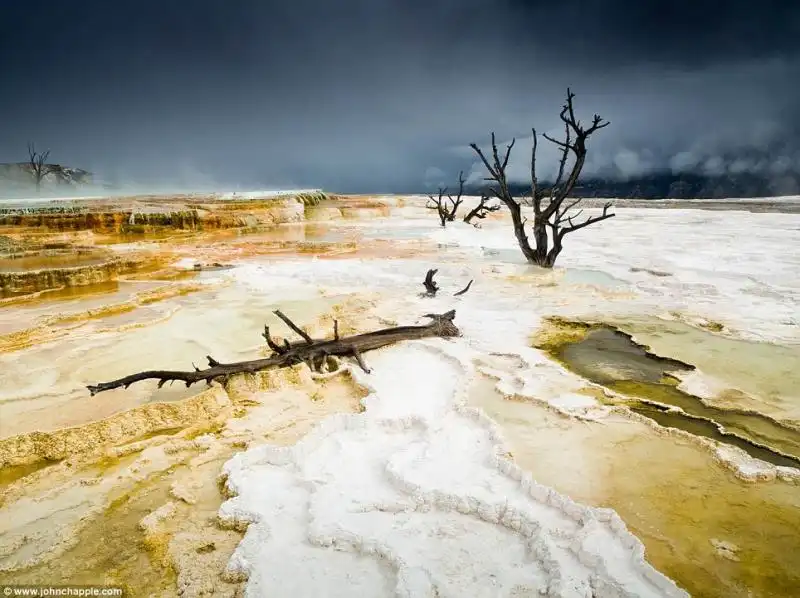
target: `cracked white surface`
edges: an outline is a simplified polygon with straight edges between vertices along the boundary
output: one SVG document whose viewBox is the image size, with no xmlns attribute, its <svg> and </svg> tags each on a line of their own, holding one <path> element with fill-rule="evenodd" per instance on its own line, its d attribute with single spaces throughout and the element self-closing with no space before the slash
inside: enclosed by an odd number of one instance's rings
<svg viewBox="0 0 800 598">
<path fill-rule="evenodd" d="M 370 354 L 371 376 L 356 375 L 372 389 L 363 414 L 331 416 L 295 447 L 261 446 L 238 455 L 224 466 L 229 489 L 237 495 L 222 505 L 219 517 L 231 525 L 251 524 L 228 566 L 231 572 L 247 574 L 246 596 L 526 596 L 682 596 L 686 594 L 643 560 L 643 547 L 611 510 L 586 508 L 535 482 L 504 457 L 505 450 L 493 424 L 478 411 L 463 407 L 463 394 L 472 372 L 461 361 L 445 354 L 447 342 L 407 344 Z"/>
</svg>

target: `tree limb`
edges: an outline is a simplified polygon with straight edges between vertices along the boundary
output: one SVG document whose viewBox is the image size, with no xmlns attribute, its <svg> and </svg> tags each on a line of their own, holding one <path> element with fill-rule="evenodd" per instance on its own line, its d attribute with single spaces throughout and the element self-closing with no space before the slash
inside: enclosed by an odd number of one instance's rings
<svg viewBox="0 0 800 598">
<path fill-rule="evenodd" d="M 561 228 L 558 234 L 561 239 L 567 234 L 586 227 L 592 224 L 614 217 L 616 213 L 609 213 L 608 210 L 612 207 L 612 203 L 605 203 L 602 214 L 598 216 L 588 218 L 587 220 L 578 224 L 572 224 L 572 218 L 567 218 L 569 226 L 564 228 Z"/>
<path fill-rule="evenodd" d="M 469 225 L 473 219 L 477 219 L 481 220 L 486 218 L 489 213 L 495 212 L 501 209 L 501 204 L 488 205 L 487 202 L 492 198 L 484 193 L 481 197 L 477 206 L 472 209 L 462 220 Z M 479 223 L 473 223 L 473 226 L 477 227 Z"/>
<path fill-rule="evenodd" d="M 299 335 L 305 340 L 308 345 L 313 344 L 312 338 L 303 330 L 296 325 L 285 315 L 279 310 L 275 310 L 273 313 L 281 319 L 291 329 Z"/>
<path fill-rule="evenodd" d="M 168 382 L 181 381 L 188 387 L 197 382 L 205 381 L 210 384 L 213 380 L 226 380 L 231 376 L 242 373 L 254 373 L 267 369 L 288 367 L 301 363 L 306 363 L 312 368 L 321 368 L 329 356 L 340 357 L 350 356 L 359 361 L 361 353 L 406 340 L 412 340 L 430 337 L 440 337 L 444 338 L 460 336 L 460 330 L 454 325 L 455 309 L 443 314 L 425 314 L 433 321 L 427 325 L 395 327 L 358 335 L 331 340 L 313 340 L 310 344 L 305 342 L 290 344 L 287 341 L 285 350 L 281 353 L 276 352 L 268 358 L 223 364 L 208 356 L 210 367 L 201 370 L 195 366 L 194 371 L 149 370 L 133 374 L 114 380 L 86 386 L 92 396 L 102 392 L 118 388 L 126 388 L 137 382 L 150 379 L 158 380 L 158 389 Z M 360 365 L 367 371 L 362 359 Z"/>
<path fill-rule="evenodd" d="M 459 291 L 455 293 L 454 292 L 454 296 L 460 296 L 465 294 L 470 288 L 474 280 L 470 280 L 466 287 Z"/>
</svg>

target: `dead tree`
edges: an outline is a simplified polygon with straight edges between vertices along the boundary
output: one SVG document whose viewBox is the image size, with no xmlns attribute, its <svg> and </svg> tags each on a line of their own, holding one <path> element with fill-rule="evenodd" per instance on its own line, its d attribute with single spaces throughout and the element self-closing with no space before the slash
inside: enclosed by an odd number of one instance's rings
<svg viewBox="0 0 800 598">
<path fill-rule="evenodd" d="M 531 201 L 533 209 L 533 229 L 534 245 L 530 244 L 525 228 L 527 221 L 521 210 L 522 200 L 514 197 L 509 189 L 506 170 L 515 139 L 511 140 L 501 160 L 493 132 L 491 136 L 492 144 L 492 160 L 491 164 L 476 144 L 470 144 L 489 172 L 487 179 L 497 184 L 489 189 L 508 209 L 511 215 L 515 235 L 526 260 L 544 268 L 552 268 L 562 249 L 564 237 L 568 234 L 614 216 L 609 210 L 612 204 L 606 203 L 601 214 L 576 222 L 582 211 L 570 215 L 569 211 L 579 204 L 580 198 L 566 201 L 576 184 L 586 160 L 586 141 L 593 133 L 611 124 L 595 114 L 590 127 L 586 128 L 576 118 L 573 105 L 574 94 L 568 88 L 566 101 L 559 115 L 565 127 L 565 140 L 557 140 L 543 133 L 544 138 L 561 148 L 561 157 L 555 182 L 549 189 L 539 189 L 536 172 L 537 132 L 532 128 L 533 142 L 531 160 Z M 569 174 L 565 177 L 566 164 L 571 154 L 574 160 Z M 552 244 L 549 248 L 548 230 Z"/>
<path fill-rule="evenodd" d="M 331 368 L 331 362 L 336 365 L 336 357 L 351 357 L 366 373 L 370 372 L 362 357 L 362 353 L 402 341 L 433 337 L 443 338 L 460 336 L 460 330 L 454 325 L 455 309 L 443 314 L 426 314 L 432 321 L 428 325 L 395 327 L 343 338 L 338 335 L 338 322 L 334 319 L 334 338 L 330 340 L 314 340 L 280 311 L 274 312 L 283 322 L 304 340 L 291 343 L 284 339 L 283 345 L 279 345 L 270 336 L 269 327 L 265 326 L 263 335 L 273 354 L 266 358 L 225 364 L 219 362 L 210 356 L 206 357 L 209 367 L 204 370 L 194 366 L 194 371 L 149 370 L 129 375 L 119 379 L 87 386 L 92 396 L 98 393 L 122 387 L 127 388 L 134 383 L 149 379 L 158 380 L 158 389 L 168 382 L 181 381 L 188 387 L 195 383 L 204 381 L 209 385 L 215 380 L 226 382 L 230 376 L 243 373 L 255 373 L 263 370 L 288 367 L 305 362 L 312 371 L 321 372 Z"/>
<path fill-rule="evenodd" d="M 455 199 L 451 194 L 447 193 L 447 188 L 440 188 L 438 194 L 438 199 L 429 194 L 430 201 L 426 204 L 427 209 L 436 210 L 439 217 L 441 226 L 445 227 L 447 222 L 453 222 L 456 217 L 457 211 L 463 201 L 462 198 L 465 180 L 463 174 L 463 170 L 459 174 L 459 187 L 457 195 Z M 448 197 L 445 199 L 445 193 Z"/>
<path fill-rule="evenodd" d="M 423 282 L 426 292 L 421 295 L 424 297 L 434 297 L 441 287 L 434 281 L 434 277 L 438 270 L 439 269 L 429 269 L 426 274 L 425 280 Z M 454 296 L 460 296 L 466 293 L 470 288 L 474 280 L 470 280 L 466 287 L 454 294 Z"/>
<path fill-rule="evenodd" d="M 46 163 L 50 153 L 50 150 L 40 153 L 36 151 L 33 143 L 29 143 L 28 146 L 29 163 L 30 170 L 35 182 L 37 192 L 39 192 L 41 187 L 41 183 L 44 178 L 53 171 L 53 166 Z"/>
<path fill-rule="evenodd" d="M 487 202 L 492 198 L 488 195 L 482 193 L 480 200 L 477 206 L 470 211 L 464 218 L 463 221 L 469 225 L 471 222 L 475 227 L 479 227 L 479 223 L 472 223 L 473 219 L 484 220 L 489 213 L 499 211 L 503 204 L 497 204 L 489 205 Z"/>
</svg>

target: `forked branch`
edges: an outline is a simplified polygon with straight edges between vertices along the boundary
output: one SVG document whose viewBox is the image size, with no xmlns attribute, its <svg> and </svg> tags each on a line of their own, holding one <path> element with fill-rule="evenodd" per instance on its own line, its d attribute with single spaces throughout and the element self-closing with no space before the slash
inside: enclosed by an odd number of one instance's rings
<svg viewBox="0 0 800 598">
<path fill-rule="evenodd" d="M 118 388 L 126 388 L 137 382 L 150 379 L 157 380 L 159 389 L 168 382 L 181 381 L 188 387 L 198 382 L 227 381 L 230 376 L 243 373 L 254 373 L 267 369 L 288 367 L 305 362 L 313 371 L 322 371 L 330 357 L 352 357 L 367 374 L 369 370 L 364 362 L 362 354 L 397 342 L 432 337 L 451 337 L 460 336 L 460 330 L 454 325 L 455 309 L 443 314 L 425 314 L 432 320 L 428 325 L 394 327 L 349 337 L 338 338 L 338 323 L 334 320 L 334 340 L 314 340 L 291 343 L 287 341 L 283 347 L 272 341 L 266 326 L 264 335 L 273 354 L 267 358 L 224 364 L 208 356 L 209 367 L 205 369 L 194 367 L 194 371 L 149 370 L 133 374 L 114 380 L 87 386 L 92 396 L 98 393 Z M 288 318 L 279 316 L 294 331 L 300 330 Z"/>
<path fill-rule="evenodd" d="M 484 193 L 481 196 L 478 204 L 464 217 L 463 221 L 468 224 L 472 224 L 476 227 L 480 227 L 478 222 L 472 222 L 473 219 L 482 220 L 486 218 L 489 213 L 495 212 L 501 209 L 502 204 L 489 204 L 491 197 Z"/>
<path fill-rule="evenodd" d="M 590 225 L 613 217 L 615 214 L 609 211 L 613 205 L 608 201 L 604 206 L 601 214 L 597 216 L 587 218 L 585 221 L 576 224 L 573 220 L 579 216 L 582 211 L 581 209 L 577 214 L 566 218 L 567 226 L 560 229 L 558 233 L 562 239 L 567 234 L 586 227 Z"/>
</svg>

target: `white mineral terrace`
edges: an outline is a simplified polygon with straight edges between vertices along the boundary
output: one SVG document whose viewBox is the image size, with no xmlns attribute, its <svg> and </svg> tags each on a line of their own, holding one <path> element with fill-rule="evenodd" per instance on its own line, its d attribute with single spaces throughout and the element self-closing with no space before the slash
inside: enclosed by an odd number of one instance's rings
<svg viewBox="0 0 800 598">
<path fill-rule="evenodd" d="M 293 445 L 279 446 L 258 435 L 221 467 L 229 497 L 217 511 L 226 526 L 247 530 L 225 566 L 229 578 L 244 580 L 245 596 L 332 596 L 487 597 L 501 596 L 616 597 L 683 596 L 688 594 L 647 562 L 643 546 L 612 509 L 585 506 L 537 481 L 515 458 L 502 426 L 467 398 L 479 381 L 489 379 L 500 394 L 525 400 L 560 418 L 552 435 L 580 434 L 580 426 L 607 426 L 609 439 L 624 429 L 647 435 L 653 429 L 594 398 L 587 388 L 598 389 L 531 346 L 531 336 L 549 315 L 607 322 L 645 322 L 635 336 L 680 358 L 690 354 L 697 368 L 683 383 L 695 393 L 712 397 L 718 389 L 738 388 L 749 408 L 791 423 L 800 424 L 799 370 L 788 363 L 800 353 L 800 215 L 728 211 L 617 209 L 617 217 L 569 236 L 557 269 L 546 273 L 524 264 L 507 221 L 486 219 L 480 229 L 456 221 L 443 230 L 420 198 L 407 207 L 384 197 L 393 208 L 391 217 L 328 221 L 329 231 L 357 231 L 365 240 L 390 240 L 380 256 L 321 259 L 301 256 L 245 257 L 233 269 L 203 274 L 209 290 L 155 305 L 133 325 L 121 320 L 115 329 L 95 322 L 59 341 L 0 356 L 0 407 L 28 428 L 34 425 L 28 409 L 59 413 L 51 421 L 72 426 L 91 418 L 87 405 L 104 405 L 104 415 L 159 399 L 159 392 L 188 397 L 189 390 L 155 391 L 145 383 L 88 399 L 82 386 L 155 366 L 186 367 L 211 352 L 222 361 L 252 357 L 270 310 L 279 308 L 301 324 L 347 299 L 377 325 L 411 325 L 425 322 L 424 315 L 454 309 L 462 337 L 409 342 L 365 354 L 370 375 L 348 364 L 353 379 L 368 390 L 361 413 L 330 413 Z M 800 472 L 754 459 L 738 449 L 694 444 L 662 435 L 682 453 L 717 455 L 702 464 L 735 488 L 745 479 L 769 479 L 775 484 L 796 483 Z M 658 322 L 695 327 L 717 322 L 724 329 L 693 354 L 685 339 L 659 329 Z M 587 439 L 554 459 L 566 464 L 627 451 L 613 444 L 594 449 Z M 0 533 L 18 538 L 27 533 L 21 505 L 5 506 Z M 426 269 L 437 268 L 441 289 L 435 298 L 420 296 Z M 10 566 L 31 555 L 12 542 L 0 550 L 0 563 Z M 611 483 L 602 471 L 589 468 L 581 482 L 587 489 Z M 771 343 L 787 353 L 781 363 L 757 351 Z M 222 436 L 255 424 L 246 418 L 232 421 Z M 468 294 L 453 297 L 469 280 L 475 280 Z M 70 490 L 80 498 L 92 487 Z M 66 508 L 56 520 L 72 521 Z M 79 517 L 77 497 L 69 508 Z"/>
<path fill-rule="evenodd" d="M 220 511 L 222 520 L 251 523 L 228 568 L 249 575 L 246 595 L 255 596 L 499 596 L 680 596 L 685 594 L 643 560 L 643 547 L 613 511 L 587 508 L 539 484 L 506 458 L 507 450 L 490 420 L 477 410 L 464 407 L 464 394 L 473 372 L 470 359 L 442 343 L 417 342 L 371 356 L 374 375 L 357 377 L 373 391 L 365 400 L 366 413 L 331 417 L 295 446 L 286 448 L 258 447 L 236 456 L 224 468 L 229 489 L 238 495 L 224 504 Z"/>
</svg>

